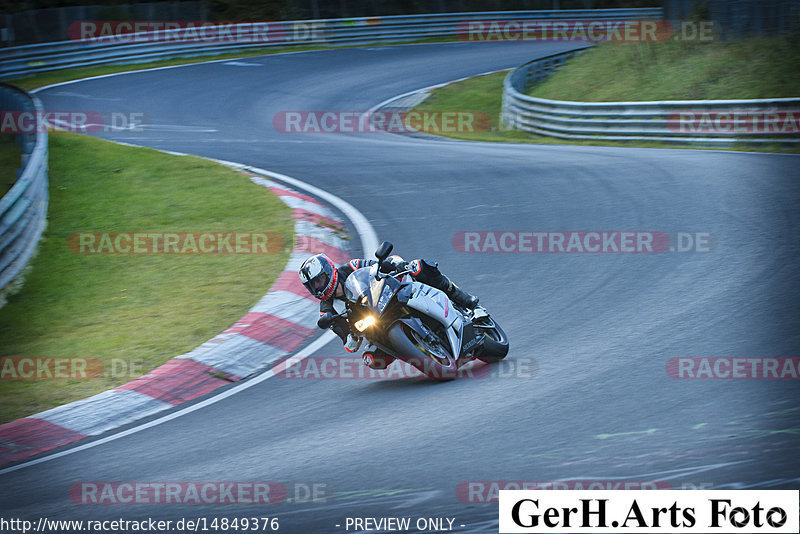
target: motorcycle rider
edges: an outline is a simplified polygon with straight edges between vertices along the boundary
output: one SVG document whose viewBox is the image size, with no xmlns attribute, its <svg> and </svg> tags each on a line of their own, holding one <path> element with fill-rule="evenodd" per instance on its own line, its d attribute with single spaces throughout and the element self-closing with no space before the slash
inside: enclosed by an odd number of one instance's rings
<svg viewBox="0 0 800 534">
<path fill-rule="evenodd" d="M 320 316 L 328 313 L 335 314 L 333 303 L 334 299 L 344 300 L 344 284 L 348 276 L 357 269 L 374 265 L 378 261 L 359 258 L 355 258 L 342 265 L 336 265 L 326 254 L 316 254 L 306 259 L 299 268 L 299 276 L 302 283 L 310 293 L 320 300 Z M 475 309 L 480 299 L 465 292 L 439 271 L 438 265 L 419 258 L 406 263 L 400 256 L 392 255 L 380 267 L 381 272 L 399 272 L 408 270 L 410 275 L 417 281 L 441 290 L 456 304 L 465 308 Z M 354 335 L 346 318 L 340 316 L 335 318 L 331 328 L 342 340 L 347 351 L 354 352 L 358 350 L 362 341 L 362 337 Z M 376 369 L 383 369 L 395 359 L 378 348 L 364 353 L 364 364 Z"/>
</svg>

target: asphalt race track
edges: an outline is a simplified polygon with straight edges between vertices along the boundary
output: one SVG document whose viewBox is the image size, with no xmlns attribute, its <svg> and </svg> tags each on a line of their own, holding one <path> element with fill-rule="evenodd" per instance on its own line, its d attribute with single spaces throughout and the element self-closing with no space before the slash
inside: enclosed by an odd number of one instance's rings
<svg viewBox="0 0 800 534">
<path fill-rule="evenodd" d="M 140 132 L 117 131 L 103 135 L 120 141 L 240 162 L 294 176 L 350 201 L 404 257 L 432 258 L 466 290 L 476 293 L 508 333 L 512 347 L 502 375 L 440 383 L 423 380 L 269 380 L 193 413 L 87 450 L 0 475 L 0 508 L 11 517 L 85 519 L 278 516 L 281 532 L 344 533 L 346 517 L 451 517 L 457 532 L 497 533 L 497 504 L 459 500 L 458 485 L 470 481 L 549 481 L 582 480 L 653 482 L 673 487 L 790 489 L 800 487 L 800 381 L 789 379 L 692 380 L 671 378 L 666 371 L 669 358 L 771 358 L 800 356 L 800 247 L 798 241 L 800 185 L 797 156 L 710 151 L 478 143 L 423 139 L 390 134 L 283 134 L 271 125 L 276 112 L 291 110 L 365 110 L 394 95 L 465 76 L 516 66 L 534 58 L 569 48 L 568 44 L 506 42 L 421 45 L 334 50 L 251 58 L 116 76 L 56 87 L 39 93 L 47 109 L 143 112 L 151 126 Z M 713 234 L 713 250 L 646 254 L 590 254 L 460 253 L 451 243 L 457 231 L 652 231 Z M 288 486 L 292 501 L 271 505 L 79 505 L 69 500 L 69 486 L 81 481 L 278 481 Z M 324 502 L 295 501 L 293 493 L 315 483 L 326 490 Z M 346 355 L 337 340 L 317 355 Z"/>
</svg>

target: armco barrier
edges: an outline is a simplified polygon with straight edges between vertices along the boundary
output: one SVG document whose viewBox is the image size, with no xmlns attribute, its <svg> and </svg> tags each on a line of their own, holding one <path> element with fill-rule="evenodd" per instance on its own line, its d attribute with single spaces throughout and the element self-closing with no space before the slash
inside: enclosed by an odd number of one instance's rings
<svg viewBox="0 0 800 534">
<path fill-rule="evenodd" d="M 224 35 L 225 39 L 192 40 L 178 39 L 184 29 L 126 34 L 127 42 L 122 42 L 117 38 L 98 37 L 90 39 L 39 44 L 0 49 L 0 79 L 7 79 L 60 69 L 118 63 L 132 63 L 171 58 L 215 54 L 258 48 L 281 46 L 294 46 L 323 45 L 340 46 L 411 41 L 432 38 L 456 37 L 463 25 L 471 21 L 574 20 L 626 20 L 659 19 L 663 16 L 661 8 L 638 9 L 573 10 L 555 11 L 518 11 L 417 15 L 277 22 L 268 23 L 265 37 L 265 27 L 252 23 L 230 24 L 209 27 L 208 32 L 214 35 Z"/>
<path fill-rule="evenodd" d="M 548 76 L 581 50 L 559 54 L 531 61 L 513 70 L 504 80 L 502 111 L 503 123 L 506 127 L 563 139 L 587 139 L 621 141 L 655 141 L 723 146 L 744 143 L 800 143 L 800 98 L 788 98 L 745 100 L 722 100 L 589 103 L 551 100 L 527 96 L 524 92 L 533 84 Z"/>
<path fill-rule="evenodd" d="M 0 290 L 20 273 L 32 255 L 45 227 L 48 202 L 48 143 L 46 130 L 39 123 L 43 108 L 38 98 L 12 85 L 0 84 L 0 110 L 5 111 L 29 112 L 36 125 L 34 132 L 15 134 L 22 150 L 22 171 L 13 186 L 0 200 Z"/>
</svg>

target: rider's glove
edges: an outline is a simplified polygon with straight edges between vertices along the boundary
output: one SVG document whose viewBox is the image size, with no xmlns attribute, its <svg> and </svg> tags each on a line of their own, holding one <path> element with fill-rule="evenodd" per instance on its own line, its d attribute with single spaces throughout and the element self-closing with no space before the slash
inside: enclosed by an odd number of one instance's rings
<svg viewBox="0 0 800 534">
<path fill-rule="evenodd" d="M 392 261 L 387 259 L 382 262 L 380 266 L 380 272 L 384 274 L 387 274 L 392 272 L 396 269 L 395 265 Z"/>
<path fill-rule="evenodd" d="M 362 342 L 363 337 L 356 337 L 351 332 L 348 336 L 344 346 L 345 350 L 351 353 L 356 352 L 359 348 Z"/>
<path fill-rule="evenodd" d="M 401 272 L 406 270 L 408 266 L 408 262 L 403 261 L 399 260 L 394 261 L 390 259 L 386 259 L 381 263 L 380 270 L 381 273 L 386 274 L 393 272 Z"/>
<path fill-rule="evenodd" d="M 341 317 L 337 317 L 331 326 L 331 330 L 341 339 L 344 344 L 347 340 L 347 336 L 349 329 L 349 325 L 347 322 L 347 320 Z"/>
</svg>

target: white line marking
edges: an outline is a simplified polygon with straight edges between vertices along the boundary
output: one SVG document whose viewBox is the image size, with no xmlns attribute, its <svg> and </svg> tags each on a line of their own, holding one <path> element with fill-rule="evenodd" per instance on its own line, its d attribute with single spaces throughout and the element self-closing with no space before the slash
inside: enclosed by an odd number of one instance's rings
<svg viewBox="0 0 800 534">
<path fill-rule="evenodd" d="M 95 76 L 60 82 L 29 90 L 30 93 L 34 93 L 52 88 L 86 81 L 106 78 L 130 74 L 155 71 L 209 64 L 230 62 L 235 59 L 260 58 L 270 56 L 280 56 L 298 54 L 329 52 L 346 49 L 346 47 L 338 47 L 334 48 L 323 48 L 312 50 L 289 51 L 274 53 L 266 52 L 261 55 L 236 58 L 220 59 L 198 62 L 158 67 L 154 67 Z M 410 43 L 408 44 L 400 44 L 383 47 L 386 48 L 392 48 L 396 46 L 432 46 L 452 44 L 455 43 Z M 112 63 L 104 66 L 120 66 Z"/>
<path fill-rule="evenodd" d="M 504 71 L 514 70 L 510 68 L 508 69 L 503 69 L 490 71 L 470 76 L 460 78 L 410 91 L 387 99 L 375 105 L 366 111 L 366 114 L 373 114 L 379 109 L 394 101 L 419 93 L 425 92 L 454 83 L 466 80 L 467 79 L 491 74 Z"/>
<path fill-rule="evenodd" d="M 66 81 L 48 85 L 33 89 L 28 92 L 34 93 L 55 87 L 93 80 L 106 78 L 130 74 L 163 70 L 200 65 L 229 62 L 232 59 L 219 59 L 214 60 L 158 67 L 154 67 L 95 76 Z M 267 52 L 262 56 L 251 56 L 253 57 L 276 56 L 314 52 L 322 52 L 335 49 L 322 49 L 318 50 L 292 51 L 288 52 L 272 53 Z"/>
<path fill-rule="evenodd" d="M 285 368 L 285 362 L 251 379 L 244 381 L 217 395 L 188 407 L 127 430 L 89 443 L 0 470 L 1 475 L 42 463 L 100 445 L 158 425 L 217 402 L 264 381 L 273 376 L 277 368 Z M 289 176 L 259 168 L 234 162 L 210 158 L 206 158 L 237 169 L 245 170 L 264 175 L 306 191 L 332 204 L 349 218 L 359 235 L 365 256 L 376 249 L 379 243 L 376 232 L 365 216 L 348 202 L 328 192 Z M 327 331 L 310 345 L 288 360 L 291 366 L 311 355 L 337 337 L 331 331 Z M 171 66 L 116 73 L 53 84 L 32 90 L 33 93 L 53 87 L 91 80 L 133 73 L 177 68 L 190 65 Z M 399 97 L 394 97 L 373 107 L 371 111 Z M 223 62 L 228 60 L 217 60 L 189 65 Z M 182 153 L 160 150 L 174 155 L 188 155 Z M 422 90 L 417 90 L 399 96 L 407 96 Z M 117 143 L 126 146 L 141 146 L 125 143 Z M 305 53 L 303 52 L 289 52 L 285 54 Z"/>
</svg>

